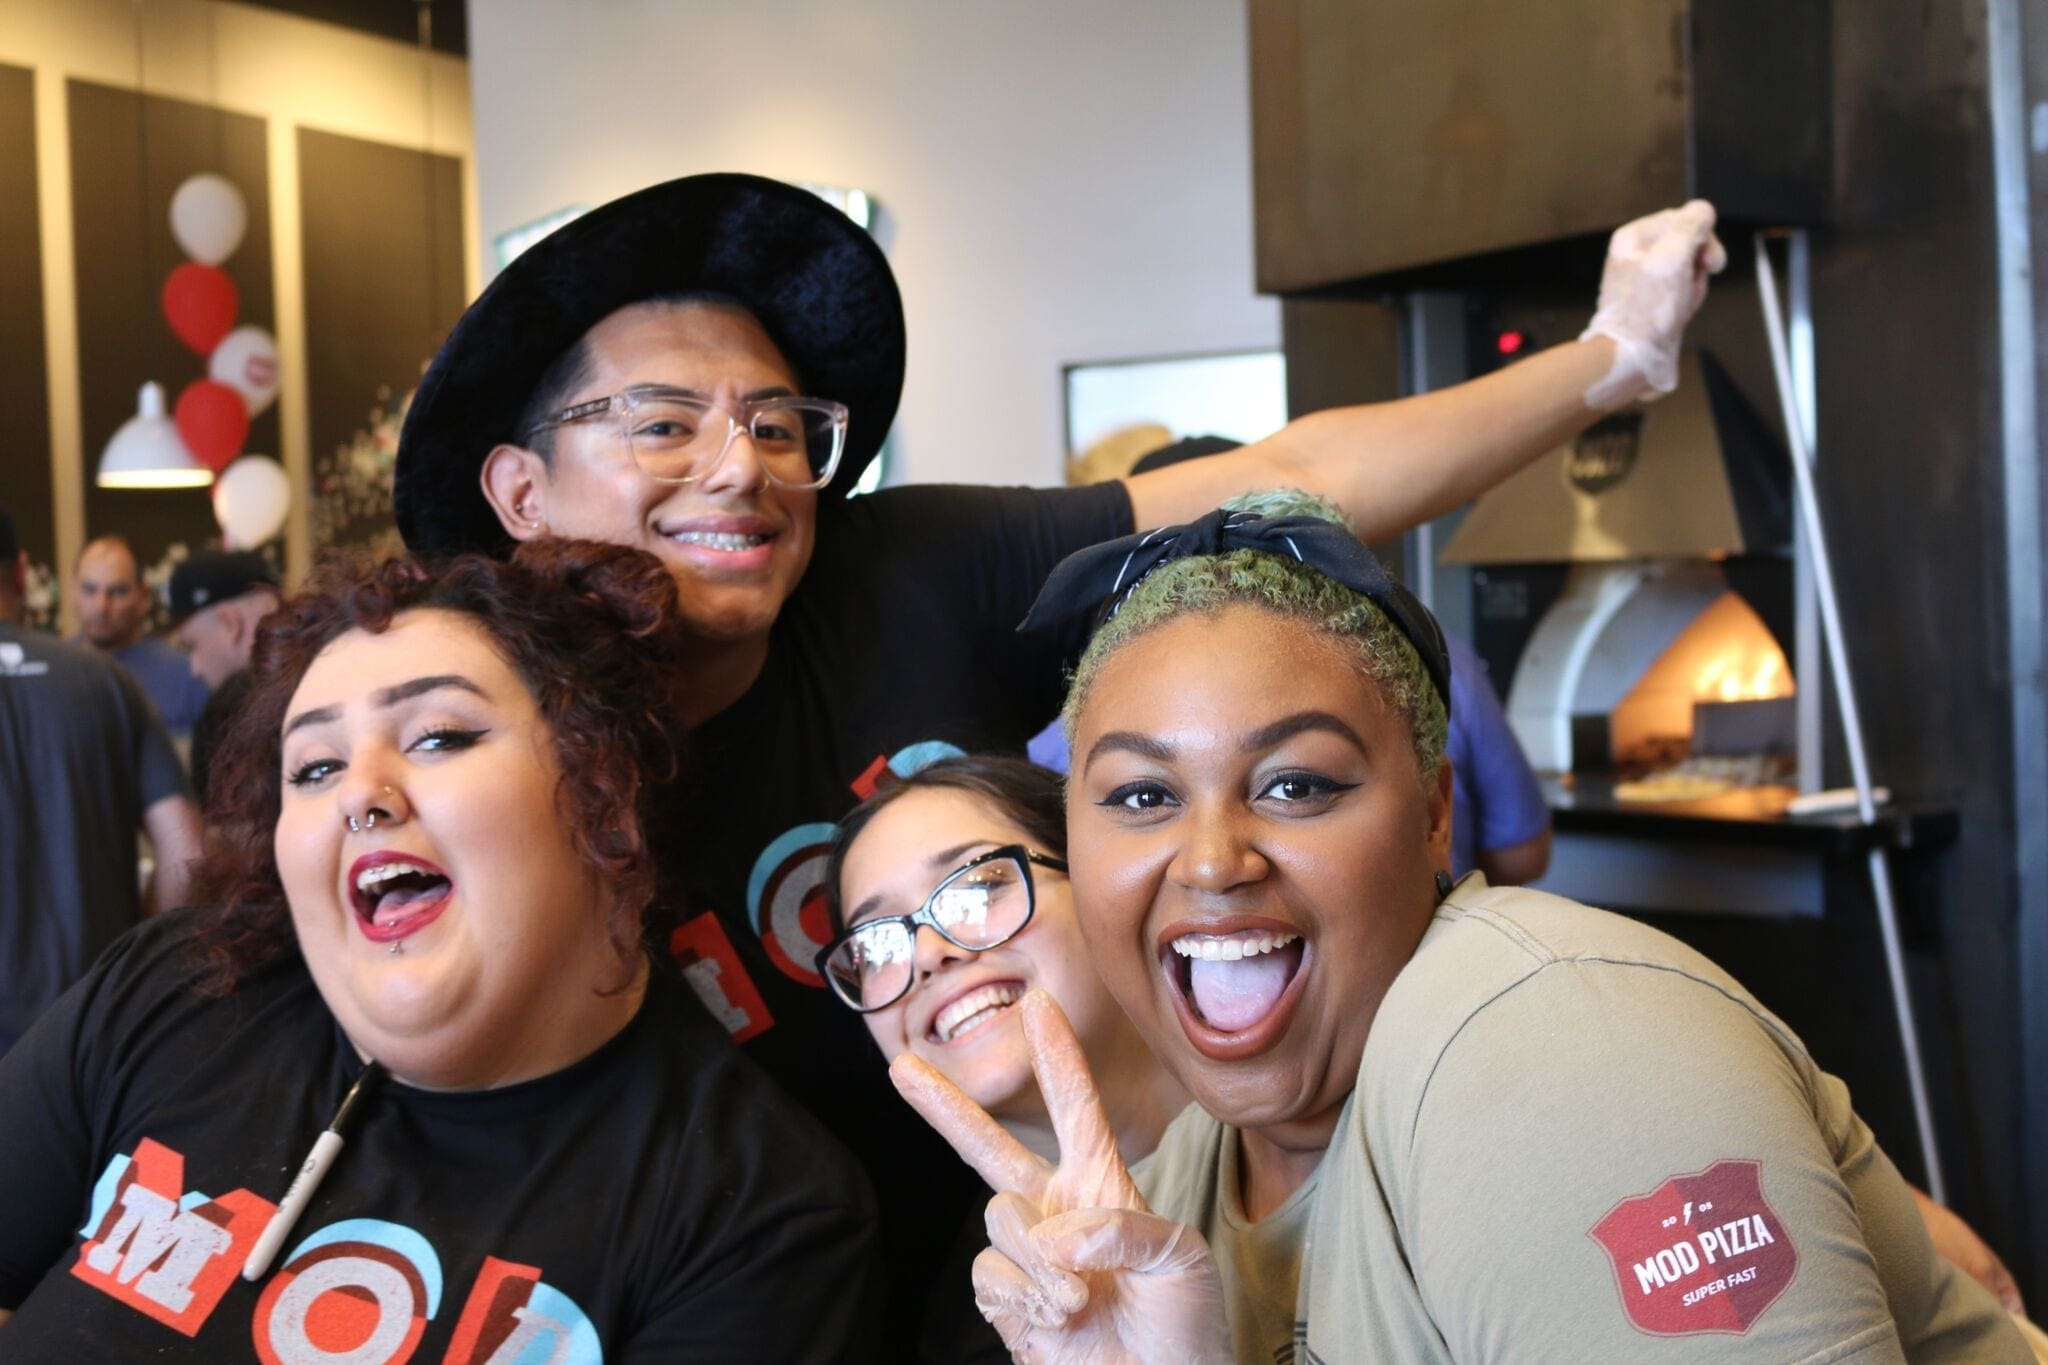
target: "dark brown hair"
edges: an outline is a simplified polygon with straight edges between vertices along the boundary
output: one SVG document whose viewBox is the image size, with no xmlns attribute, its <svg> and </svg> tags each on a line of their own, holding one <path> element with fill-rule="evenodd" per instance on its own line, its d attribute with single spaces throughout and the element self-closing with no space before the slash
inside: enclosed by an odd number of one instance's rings
<svg viewBox="0 0 2048 1365">
<path fill-rule="evenodd" d="M 555 358 L 541 374 L 520 413 L 512 439 L 538 454 L 545 465 L 552 465 L 557 429 L 547 425 L 559 411 L 570 405 L 570 395 L 587 382 L 596 361 L 587 332 Z M 755 316 L 749 307 L 732 294 L 711 290 L 694 290 L 651 295 L 624 307 L 659 306 L 672 309 L 693 306 L 725 308 Z"/>
<path fill-rule="evenodd" d="M 980 754 L 942 758 L 877 791 L 842 819 L 836 830 L 828 858 L 825 881 L 832 931 L 835 935 L 845 927 L 840 887 L 844 861 L 855 839 L 876 815 L 902 796 L 918 790 L 956 790 L 982 798 L 1007 820 L 1016 825 L 1041 852 L 1064 859 L 1066 851 L 1064 780 L 1060 774 L 1019 757 L 996 754 Z"/>
<path fill-rule="evenodd" d="M 555 800 L 573 846 L 609 894 L 606 929 L 626 964 L 639 949 L 656 903 L 674 905 L 679 722 L 674 689 L 684 646 L 677 590 L 666 568 L 650 553 L 614 545 L 546 538 L 521 544 L 507 561 L 469 553 L 433 563 L 337 555 L 319 563 L 301 591 L 264 620 L 256 637 L 246 701 L 222 737 L 209 784 L 209 842 L 196 882 L 207 921 L 193 942 L 204 961 L 206 990 L 229 994 L 247 969 L 294 946 L 294 934 L 272 844 L 281 804 L 282 728 L 287 706 L 307 670 L 326 646 L 352 629 L 381 634 L 403 611 L 440 610 L 460 615 L 482 630 L 529 690 L 551 732 L 561 779 Z"/>
</svg>

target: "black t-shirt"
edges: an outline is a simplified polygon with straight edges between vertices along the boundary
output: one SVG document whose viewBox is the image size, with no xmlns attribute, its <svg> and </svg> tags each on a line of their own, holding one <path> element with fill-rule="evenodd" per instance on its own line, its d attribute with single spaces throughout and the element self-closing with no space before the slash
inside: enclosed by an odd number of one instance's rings
<svg viewBox="0 0 2048 1365">
<path fill-rule="evenodd" d="M 945 752 L 1017 751 L 1058 711 L 1066 668 L 1085 640 L 1085 621 L 1063 632 L 1021 635 L 1015 629 L 1054 564 L 1076 549 L 1130 532 L 1132 515 L 1126 490 L 1113 484 L 1051 490 L 920 486 L 889 490 L 822 511 L 813 562 L 776 622 L 763 674 L 745 696 L 694 734 L 699 789 L 687 828 L 694 911 L 671 940 L 685 973 L 748 1051 L 853 1149 L 876 1182 L 892 1273 L 891 1338 L 905 1347 L 914 1338 L 927 1278 L 942 1261 L 980 1183 L 895 1093 L 862 1023 L 822 986 L 812 960 L 829 936 L 821 881 L 834 823 L 878 785 Z"/>
<path fill-rule="evenodd" d="M 193 726 L 189 749 L 189 763 L 194 794 L 203 809 L 207 801 L 212 764 L 228 725 L 244 711 L 253 685 L 253 675 L 245 668 L 234 672 L 211 693 Z"/>
<path fill-rule="evenodd" d="M 162 799 L 187 792 L 185 777 L 169 735 L 145 693 L 129 672 L 101 651 L 0 622 L 0 1053 L 4 1053 L 41 1012 L 138 918 L 137 839 L 145 812 Z"/>
<path fill-rule="evenodd" d="M 875 1263 L 871 1196 L 849 1157 L 731 1046 L 667 972 L 655 971 L 642 1009 L 622 1033 L 573 1067 L 533 1081 L 481 1093 L 430 1093 L 386 1081 L 260 1283 L 239 1276 L 249 1249 L 361 1066 L 296 955 L 260 967 L 223 1001 L 197 996 L 187 955 L 189 914 L 153 919 L 120 940 L 0 1064 L 0 1305 L 18 1310 L 0 1333 L 0 1354 L 11 1360 L 154 1358 L 305 1360 L 351 1349 L 360 1360 L 838 1360 L 859 1355 L 872 1334 Z"/>
</svg>

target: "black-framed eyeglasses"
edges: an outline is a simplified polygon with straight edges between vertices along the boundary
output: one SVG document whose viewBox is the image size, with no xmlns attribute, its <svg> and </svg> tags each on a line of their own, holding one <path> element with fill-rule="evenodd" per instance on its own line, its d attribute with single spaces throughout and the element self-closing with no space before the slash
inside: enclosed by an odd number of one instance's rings
<svg viewBox="0 0 2048 1365">
<path fill-rule="evenodd" d="M 613 435 L 648 477 L 664 483 L 690 483 L 705 478 L 719 466 L 742 429 L 749 434 L 768 480 L 790 488 L 819 488 L 829 482 L 844 449 L 849 409 L 834 400 L 797 396 L 773 396 L 745 401 L 730 409 L 694 392 L 659 386 L 644 386 L 569 406 L 529 428 L 524 438 L 567 425 L 613 419 Z"/>
<path fill-rule="evenodd" d="M 989 950 L 1011 939 L 1029 923 L 1036 903 L 1031 863 L 1065 873 L 1068 863 L 1017 844 L 994 849 L 967 861 L 944 878 L 914 913 L 865 920 L 849 929 L 816 955 L 816 968 L 842 1002 L 861 1014 L 883 1009 L 901 999 L 915 979 L 916 931 L 926 925 L 955 946 L 974 952 Z"/>
</svg>

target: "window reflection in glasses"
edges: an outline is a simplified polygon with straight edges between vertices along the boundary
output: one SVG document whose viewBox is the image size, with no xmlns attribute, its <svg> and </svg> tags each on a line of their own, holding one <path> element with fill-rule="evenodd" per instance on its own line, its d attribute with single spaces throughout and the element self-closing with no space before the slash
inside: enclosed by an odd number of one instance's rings
<svg viewBox="0 0 2048 1365">
<path fill-rule="evenodd" d="M 946 876 L 917 910 L 908 915 L 870 918 L 856 924 L 818 955 L 818 969 L 845 1003 L 863 1013 L 887 1007 L 907 992 L 914 978 L 915 934 L 920 925 L 929 926 L 957 947 L 976 952 L 996 947 L 1014 937 L 1030 920 L 1034 898 L 1029 866 L 1032 862 L 1064 872 L 1065 862 L 1014 844 L 981 854 Z"/>
</svg>

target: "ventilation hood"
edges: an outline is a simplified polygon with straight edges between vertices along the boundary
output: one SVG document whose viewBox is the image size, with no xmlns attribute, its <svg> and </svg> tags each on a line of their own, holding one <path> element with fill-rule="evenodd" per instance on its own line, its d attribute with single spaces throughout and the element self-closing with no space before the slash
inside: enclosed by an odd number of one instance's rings
<svg viewBox="0 0 2048 1365">
<path fill-rule="evenodd" d="M 1449 565 L 1716 558 L 1785 550 L 1790 542 L 1789 465 L 1782 445 L 1709 351 L 1688 351 L 1681 357 L 1679 388 L 1659 401 L 1613 414 L 1478 499 L 1446 544 L 1440 560 Z"/>
<path fill-rule="evenodd" d="M 1260 292 L 1294 294 L 1372 287 L 1465 287 L 1485 272 L 1526 281 L 1553 273 L 1546 247 L 1570 243 L 1593 256 L 1617 224 L 1696 196 L 1715 201 L 1725 226 L 1821 222 L 1833 199 L 1829 0 L 1258 0 L 1249 6 L 1256 263 Z"/>
</svg>

